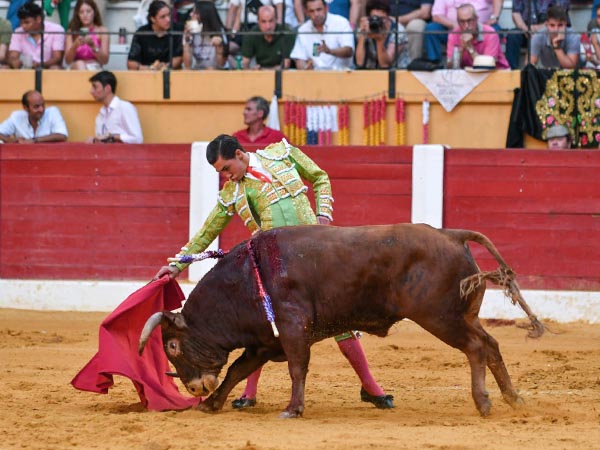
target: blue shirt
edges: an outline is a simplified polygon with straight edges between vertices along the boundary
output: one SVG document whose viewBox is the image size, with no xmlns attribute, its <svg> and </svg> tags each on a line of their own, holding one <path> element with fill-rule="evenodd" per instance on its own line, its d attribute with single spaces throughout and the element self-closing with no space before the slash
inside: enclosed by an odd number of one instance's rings
<svg viewBox="0 0 600 450">
<path fill-rule="evenodd" d="M 28 112 L 24 110 L 20 110 L 12 112 L 8 119 L 0 124 L 0 134 L 6 136 L 14 136 L 16 138 L 31 139 L 46 136 L 57 133 L 68 137 L 68 131 L 64 120 L 58 108 L 54 106 L 52 106 L 45 109 L 44 113 L 41 118 L 35 131 L 29 121 Z"/>
</svg>

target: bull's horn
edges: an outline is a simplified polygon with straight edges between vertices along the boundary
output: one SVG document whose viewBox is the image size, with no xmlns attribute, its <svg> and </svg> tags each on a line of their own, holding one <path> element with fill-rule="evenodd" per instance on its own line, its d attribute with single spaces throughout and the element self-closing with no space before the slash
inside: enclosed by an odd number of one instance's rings
<svg viewBox="0 0 600 450">
<path fill-rule="evenodd" d="M 165 372 L 165 375 L 170 376 L 168 377 L 179 378 L 179 376 L 177 372 Z"/>
<path fill-rule="evenodd" d="M 138 354 L 141 356 L 144 348 L 153 330 L 161 323 L 163 316 L 163 312 L 157 312 L 152 315 L 147 321 L 141 333 L 138 348 Z"/>
</svg>

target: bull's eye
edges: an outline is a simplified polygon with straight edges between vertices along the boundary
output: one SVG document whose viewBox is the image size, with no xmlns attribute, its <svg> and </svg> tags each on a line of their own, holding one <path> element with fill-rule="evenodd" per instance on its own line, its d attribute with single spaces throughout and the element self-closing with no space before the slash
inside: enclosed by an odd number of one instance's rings
<svg viewBox="0 0 600 450">
<path fill-rule="evenodd" d="M 180 350 L 179 341 L 175 339 L 170 339 L 167 343 L 167 351 L 169 355 L 169 356 L 176 357 L 180 354 Z"/>
</svg>

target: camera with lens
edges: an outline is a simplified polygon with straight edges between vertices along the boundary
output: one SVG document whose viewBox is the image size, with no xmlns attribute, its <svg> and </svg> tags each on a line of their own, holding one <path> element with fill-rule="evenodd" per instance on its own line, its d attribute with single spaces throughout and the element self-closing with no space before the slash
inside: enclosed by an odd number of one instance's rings
<svg viewBox="0 0 600 450">
<path fill-rule="evenodd" d="M 383 18 L 380 16 L 375 15 L 373 16 L 369 16 L 368 19 L 369 27 L 369 31 L 373 33 L 379 33 L 383 28 Z"/>
</svg>

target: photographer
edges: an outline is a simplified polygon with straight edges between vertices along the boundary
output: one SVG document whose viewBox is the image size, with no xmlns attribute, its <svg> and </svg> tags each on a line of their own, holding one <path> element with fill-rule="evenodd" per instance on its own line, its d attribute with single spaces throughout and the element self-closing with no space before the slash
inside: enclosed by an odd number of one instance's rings
<svg viewBox="0 0 600 450">
<path fill-rule="evenodd" d="M 387 69 L 396 65 L 399 68 L 406 68 L 410 60 L 406 35 L 402 26 L 395 23 L 390 17 L 390 6 L 388 0 L 368 0 L 366 6 L 366 15 L 359 20 L 359 26 L 355 57 L 357 68 L 370 69 Z"/>
</svg>

